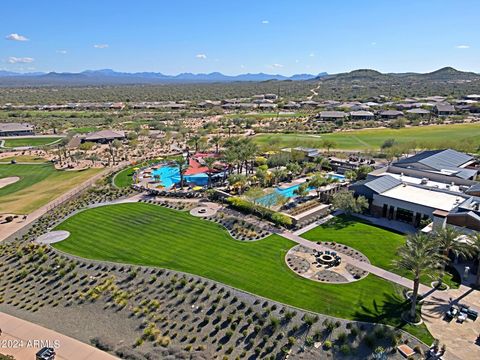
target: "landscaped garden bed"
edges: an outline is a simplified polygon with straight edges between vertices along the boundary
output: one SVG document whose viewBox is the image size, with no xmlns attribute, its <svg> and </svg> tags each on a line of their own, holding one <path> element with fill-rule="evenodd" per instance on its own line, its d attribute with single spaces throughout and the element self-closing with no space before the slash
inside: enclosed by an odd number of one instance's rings
<svg viewBox="0 0 480 360">
<path fill-rule="evenodd" d="M 58 249 L 83 257 L 95 259 L 163 267 L 200 275 L 267 298 L 319 313 L 324 313 L 340 317 L 375 322 L 381 321 L 398 326 L 402 324 L 400 314 L 409 304 L 403 297 L 401 289 L 386 280 L 371 276 L 357 282 L 342 285 L 322 284 L 302 279 L 289 270 L 284 261 L 286 251 L 295 244 L 275 234 L 260 241 L 245 243 L 235 241 L 221 226 L 192 216 L 185 212 L 180 212 L 148 204 L 130 203 L 89 209 L 67 219 L 58 229 L 70 231 L 71 235 L 68 239 L 54 245 Z M 430 343 L 431 339 L 424 327 L 410 327 L 406 328 Z M 91 227 L 98 222 L 102 227 Z"/>
</svg>

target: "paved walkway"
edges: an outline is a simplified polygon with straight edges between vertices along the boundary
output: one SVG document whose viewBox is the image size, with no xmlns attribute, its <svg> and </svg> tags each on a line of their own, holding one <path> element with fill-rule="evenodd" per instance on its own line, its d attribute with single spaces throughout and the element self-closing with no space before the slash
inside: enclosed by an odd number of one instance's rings
<svg viewBox="0 0 480 360">
<path fill-rule="evenodd" d="M 67 336 L 61 334 L 54 331 L 26 321 L 0 312 L 0 326 L 2 333 L 0 340 L 0 353 L 7 355 L 12 355 L 18 360 L 33 360 L 37 351 L 44 346 L 34 342 L 34 340 L 48 342 L 53 345 L 58 344 L 56 360 L 114 360 L 118 358 L 89 345 Z"/>
<path fill-rule="evenodd" d="M 478 291 L 466 286 L 462 285 L 457 289 L 451 289 L 447 291 L 438 291 L 430 287 L 420 284 L 419 293 L 424 295 L 424 305 L 422 308 L 422 318 L 434 337 L 440 340 L 441 343 L 447 345 L 447 359 L 461 359 L 463 360 L 480 358 L 480 347 L 475 342 L 476 338 L 480 333 L 480 319 L 474 322 L 468 319 L 464 324 L 455 323 L 449 324 L 443 320 L 445 313 L 452 304 L 460 304 L 467 305 L 476 310 L 480 310 L 480 295 Z M 359 268 L 384 279 L 395 283 L 409 289 L 413 289 L 413 281 L 368 263 L 354 259 L 346 255 L 342 255 L 342 262 L 349 263 Z M 284 231 L 277 234 L 306 247 L 321 251 L 329 250 L 328 248 L 305 239 L 293 233 Z"/>
<path fill-rule="evenodd" d="M 330 214 L 323 218 L 308 225 L 300 229 L 293 232 L 296 235 L 300 235 L 310 230 L 327 222 L 333 218 L 334 218 L 334 215 Z"/>
</svg>

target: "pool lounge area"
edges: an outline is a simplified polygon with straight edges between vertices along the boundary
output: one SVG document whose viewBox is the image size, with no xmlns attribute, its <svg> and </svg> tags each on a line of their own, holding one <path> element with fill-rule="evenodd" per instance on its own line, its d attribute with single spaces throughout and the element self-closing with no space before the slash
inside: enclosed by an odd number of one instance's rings
<svg viewBox="0 0 480 360">
<path fill-rule="evenodd" d="M 257 199 L 256 202 L 260 204 L 265 206 L 269 206 L 275 201 L 275 197 L 277 194 L 289 199 L 296 196 L 295 191 L 299 188 L 302 183 L 298 183 L 290 186 L 280 186 L 275 188 L 274 192 L 270 193 Z M 340 174 L 331 173 L 326 175 L 330 178 L 337 179 L 338 182 L 344 182 L 346 177 Z M 310 192 L 316 189 L 313 187 L 308 187 L 306 190 Z"/>
</svg>

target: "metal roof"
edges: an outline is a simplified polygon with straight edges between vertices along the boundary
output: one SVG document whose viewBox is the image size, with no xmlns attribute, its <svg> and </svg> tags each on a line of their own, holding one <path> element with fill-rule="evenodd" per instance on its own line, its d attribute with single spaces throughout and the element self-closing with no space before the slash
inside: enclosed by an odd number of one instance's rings
<svg viewBox="0 0 480 360">
<path fill-rule="evenodd" d="M 362 110 L 358 111 L 354 111 L 350 112 L 350 115 L 353 116 L 373 116 L 375 115 L 371 112 L 369 111 L 365 111 Z"/>
<path fill-rule="evenodd" d="M 27 131 L 30 131 L 34 129 L 33 125 L 26 123 L 0 123 L 0 131 L 5 132 Z"/>
<path fill-rule="evenodd" d="M 398 186 L 402 184 L 403 183 L 399 180 L 391 176 L 387 175 L 385 175 L 377 178 L 371 181 L 365 183 L 364 185 L 373 191 L 379 194 Z"/>
<path fill-rule="evenodd" d="M 437 111 L 448 112 L 455 112 L 455 107 L 453 105 L 449 104 L 436 104 L 435 107 Z"/>
<path fill-rule="evenodd" d="M 457 168 L 464 164 L 473 159 L 473 157 L 467 154 L 459 152 L 455 150 L 451 149 L 445 149 L 443 150 L 429 150 L 421 152 L 411 157 L 406 158 L 395 162 L 395 165 L 412 164 L 419 163 L 432 168 L 439 171 L 445 169 L 456 169 L 459 171 L 461 170 Z"/>
<path fill-rule="evenodd" d="M 325 118 L 341 118 L 346 117 L 347 114 L 345 112 L 337 111 L 322 111 L 324 112 L 320 112 L 320 117 Z"/>
</svg>

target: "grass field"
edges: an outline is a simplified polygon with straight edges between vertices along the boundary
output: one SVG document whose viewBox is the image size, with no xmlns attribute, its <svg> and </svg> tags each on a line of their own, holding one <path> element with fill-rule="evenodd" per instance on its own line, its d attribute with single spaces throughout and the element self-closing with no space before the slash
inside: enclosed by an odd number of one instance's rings
<svg viewBox="0 0 480 360">
<path fill-rule="evenodd" d="M 267 148 L 276 147 L 280 148 L 301 146 L 318 148 L 322 148 L 322 141 L 327 139 L 335 142 L 336 146 L 333 149 L 348 150 L 378 150 L 385 140 L 392 139 L 399 143 L 408 143 L 415 142 L 422 147 L 442 147 L 440 148 L 460 146 L 465 142 L 480 142 L 480 124 L 457 124 L 453 125 L 441 125 L 405 128 L 399 129 L 370 129 L 316 135 L 304 134 L 261 134 L 254 137 L 254 140 L 262 147 Z"/>
<path fill-rule="evenodd" d="M 118 262 L 162 267 L 200 275 L 277 301 L 305 309 L 349 319 L 386 323 L 401 327 L 428 343 L 433 340 L 424 326 L 414 327 L 402 324 L 399 316 L 407 306 L 398 287 L 392 283 L 371 275 L 360 281 L 348 284 L 323 284 L 302 278 L 290 270 L 285 263 L 285 253 L 296 244 L 275 234 L 258 242 L 242 242 L 234 240 L 223 227 L 192 216 L 185 212 L 181 212 L 143 203 L 132 203 L 107 206 L 86 210 L 64 221 L 55 229 L 68 231 L 72 234 L 68 239 L 54 245 L 58 249 L 81 257 Z"/>
<path fill-rule="evenodd" d="M 56 142 L 60 140 L 60 137 L 31 137 L 27 138 L 12 138 L 4 139 L 4 147 L 9 148 L 17 147 L 36 146 L 41 146 L 51 144 Z"/>
<path fill-rule="evenodd" d="M 69 129 L 69 133 L 70 132 L 78 134 L 84 134 L 97 131 L 100 130 L 96 127 L 77 127 Z"/>
<path fill-rule="evenodd" d="M 409 278 L 413 278 L 410 274 L 397 268 L 392 264 L 392 260 L 395 259 L 397 249 L 405 243 L 405 237 L 401 235 L 376 227 L 367 224 L 358 219 L 340 216 L 303 234 L 302 237 L 312 241 L 324 241 L 335 242 L 347 245 L 353 247 L 367 256 L 372 264 L 400 275 Z M 460 279 L 447 272 L 444 277 L 444 282 L 454 288 L 458 288 Z M 429 285 L 433 280 L 425 275 L 421 280 L 425 285 Z"/>
<path fill-rule="evenodd" d="M 113 183 L 116 187 L 121 188 L 125 188 L 130 186 L 133 182 L 133 175 L 135 172 L 133 169 L 138 166 L 136 165 L 125 168 L 125 169 L 122 170 L 115 175 L 113 179 Z"/>
<path fill-rule="evenodd" d="M 44 158 L 36 156 L 30 155 L 18 155 L 20 156 L 8 157 L 0 158 L 0 162 L 9 162 L 13 160 L 15 160 L 18 162 L 27 162 L 44 163 L 48 162 L 48 160 Z"/>
<path fill-rule="evenodd" d="M 98 169 L 91 169 L 80 171 L 60 171 L 55 169 L 53 165 L 48 163 L 40 164 L 0 164 L 0 178 L 18 176 L 21 180 L 0 189 L 0 213 L 13 213 L 20 214 L 29 213 L 38 208 L 44 205 L 88 179 L 100 170 Z"/>
</svg>

